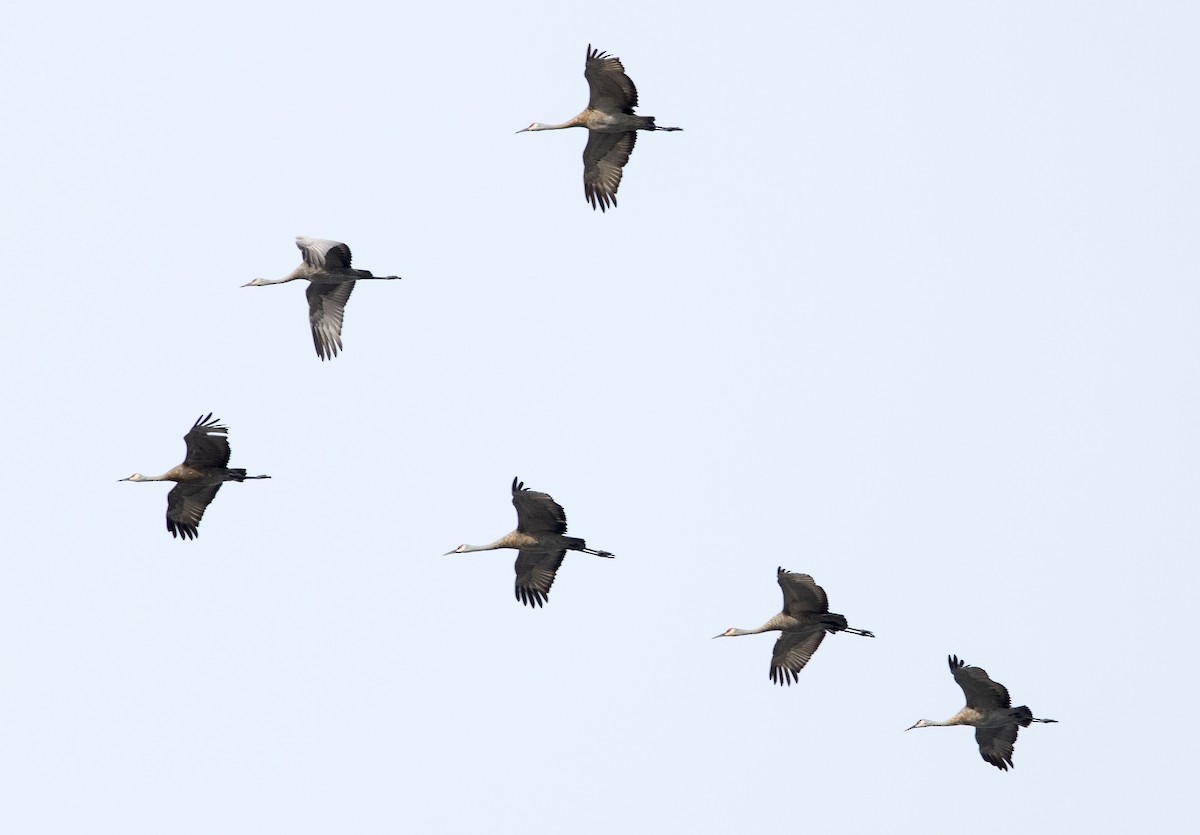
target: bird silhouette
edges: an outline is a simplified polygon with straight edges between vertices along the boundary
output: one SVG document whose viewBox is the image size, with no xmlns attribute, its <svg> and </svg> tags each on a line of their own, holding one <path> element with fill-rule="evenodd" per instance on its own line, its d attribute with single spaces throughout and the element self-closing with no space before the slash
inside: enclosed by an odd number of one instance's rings
<svg viewBox="0 0 1200 835">
<path fill-rule="evenodd" d="M 302 262 L 291 274 L 279 279 L 257 278 L 241 286 L 266 286 L 304 279 L 310 282 L 306 292 L 309 305 L 309 317 L 315 349 L 322 361 L 334 358 L 343 347 L 341 337 L 344 309 L 357 281 L 366 279 L 397 280 L 401 276 L 375 276 L 370 271 L 351 268 L 351 252 L 348 246 L 341 242 L 297 236 L 296 244 L 303 254 Z"/>
<path fill-rule="evenodd" d="M 231 453 L 226 427 L 209 414 L 198 419 L 184 438 L 187 450 L 184 461 L 161 475 L 147 476 L 137 473 L 119 481 L 144 482 L 173 481 L 176 485 L 168 494 L 166 525 L 174 538 L 193 539 L 198 536 L 198 527 L 206 509 L 215 497 L 222 483 L 229 481 L 240 482 L 253 479 L 268 479 L 268 475 L 249 476 L 244 468 L 227 468 Z"/>
<path fill-rule="evenodd" d="M 968 666 L 953 655 L 948 658 L 950 671 L 966 696 L 966 706 L 953 716 L 942 722 L 922 719 L 906 729 L 962 725 L 970 725 L 976 728 L 976 738 L 982 758 L 987 762 L 1004 771 L 1012 766 L 1013 751 L 1019 728 L 1028 726 L 1032 723 L 1057 723 L 1058 720 L 1035 718 L 1027 706 L 1012 708 L 1009 692 L 1004 686 L 990 678 L 986 671 L 978 667 Z"/>
<path fill-rule="evenodd" d="M 680 127 L 661 127 L 656 125 L 654 117 L 634 114 L 638 100 L 636 87 L 626 73 L 620 59 L 592 49 L 590 43 L 586 51 L 585 76 L 591 90 L 587 108 L 568 121 L 560 124 L 544 124 L 536 122 L 517 133 L 583 127 L 589 131 L 588 140 L 583 153 L 585 198 L 603 213 L 607 207 L 617 205 L 616 194 L 622 178 L 623 169 L 629 159 L 636 141 L 638 130 L 655 131 L 682 131 Z"/>
<path fill-rule="evenodd" d="M 566 535 L 567 525 L 564 509 L 550 495 L 525 488 L 518 478 L 514 478 L 511 486 L 512 500 L 518 516 L 518 528 L 490 544 L 479 546 L 462 544 L 445 555 L 509 548 L 517 549 L 519 553 L 514 566 L 516 575 L 515 598 L 528 606 L 543 607 L 567 551 L 574 550 L 600 557 L 613 558 L 613 553 L 588 548 L 584 539 Z"/>
<path fill-rule="evenodd" d="M 872 632 L 849 627 L 844 615 L 829 612 L 826 593 L 810 575 L 790 572 L 779 566 L 777 570 L 777 580 L 783 592 L 784 608 L 760 627 L 747 630 L 731 628 L 713 638 L 758 634 L 770 631 L 778 631 L 782 633 L 775 643 L 770 670 L 770 679 L 780 685 L 789 685 L 798 680 L 799 674 L 824 640 L 826 633 L 845 632 L 867 637 L 875 637 Z"/>
</svg>

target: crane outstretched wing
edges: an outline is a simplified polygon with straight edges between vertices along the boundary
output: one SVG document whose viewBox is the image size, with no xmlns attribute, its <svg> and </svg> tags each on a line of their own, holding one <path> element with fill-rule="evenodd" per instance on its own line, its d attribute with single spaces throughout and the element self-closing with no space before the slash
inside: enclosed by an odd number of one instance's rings
<svg viewBox="0 0 1200 835">
<path fill-rule="evenodd" d="M 557 572 L 563 561 L 566 551 L 549 552 L 521 550 L 514 566 L 516 574 L 515 589 L 515 597 L 526 605 L 533 607 L 542 607 L 546 601 Z"/>
<path fill-rule="evenodd" d="M 982 668 L 967 665 L 955 656 L 950 656 L 948 660 L 950 669 L 956 681 L 963 690 L 968 707 L 980 710 L 1007 709 L 1011 707 L 1010 694 L 1004 686 L 992 680 Z"/>
<path fill-rule="evenodd" d="M 623 168 L 627 163 L 636 142 L 636 132 L 630 131 L 623 133 L 605 133 L 591 130 L 583 153 L 585 197 L 593 207 L 605 211 L 607 207 L 617 205 L 616 194 L 622 178 Z"/>
<path fill-rule="evenodd" d="M 779 567 L 777 571 L 777 580 L 783 592 L 785 613 L 797 617 L 807 614 L 828 612 L 827 596 L 824 591 L 808 574 L 794 573 Z"/>
<path fill-rule="evenodd" d="M 546 533 L 564 534 L 568 528 L 564 510 L 550 495 L 524 488 L 523 484 L 515 477 L 512 484 L 512 500 L 518 515 L 517 532 L 532 535 L 538 535 Z"/>
<path fill-rule="evenodd" d="M 324 269 L 333 270 L 350 268 L 352 258 L 350 249 L 346 244 L 336 241 L 298 236 L 295 243 L 302 252 L 304 262 L 312 269 Z"/>
<path fill-rule="evenodd" d="M 324 283 L 310 282 L 306 294 L 309 304 L 310 324 L 315 348 L 318 355 L 323 361 L 335 357 L 342 348 L 341 334 L 345 306 L 354 288 L 355 281 L 347 281 L 338 283 Z"/>
<path fill-rule="evenodd" d="M 771 680 L 780 685 L 789 685 L 798 679 L 798 675 L 808 662 L 824 640 L 825 630 L 819 624 L 802 630 L 785 632 L 781 634 L 774 647 L 770 673 Z"/>
<path fill-rule="evenodd" d="M 589 43 L 585 65 L 585 77 L 590 87 L 589 108 L 608 113 L 623 112 L 631 115 L 637 104 L 637 93 L 635 85 L 626 74 L 620 59 L 597 49 L 593 50 Z"/>
<path fill-rule="evenodd" d="M 199 418 L 183 439 L 187 449 L 183 465 L 198 469 L 213 467 L 223 467 L 227 465 L 231 454 L 230 448 L 226 434 L 229 430 L 210 414 Z"/>
<path fill-rule="evenodd" d="M 1012 764 L 1013 752 L 1019 729 L 1017 724 L 1009 724 L 996 727 L 976 727 L 975 735 L 982 758 L 987 762 L 1006 772 Z"/>
<path fill-rule="evenodd" d="M 198 536 L 198 526 L 207 507 L 215 497 L 221 485 L 198 485 L 178 484 L 167 494 L 168 504 L 166 519 L 167 528 L 173 536 L 192 540 Z"/>
</svg>

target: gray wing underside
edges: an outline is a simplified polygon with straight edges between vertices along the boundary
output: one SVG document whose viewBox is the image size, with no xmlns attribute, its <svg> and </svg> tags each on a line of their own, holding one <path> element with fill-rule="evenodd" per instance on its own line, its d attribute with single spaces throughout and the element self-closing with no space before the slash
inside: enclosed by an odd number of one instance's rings
<svg viewBox="0 0 1200 835">
<path fill-rule="evenodd" d="M 310 282 L 306 294 L 309 304 L 310 323 L 315 349 L 321 360 L 332 359 L 343 349 L 341 335 L 345 306 L 354 288 L 355 281 L 347 281 L 338 283 L 322 283 Z"/>
<path fill-rule="evenodd" d="M 512 499 L 518 515 L 518 532 L 533 535 L 548 533 L 563 534 L 568 529 L 564 509 L 549 495 L 541 492 L 524 489 L 518 481 L 514 480 Z"/>
<path fill-rule="evenodd" d="M 797 617 L 807 614 L 824 613 L 828 611 L 828 603 L 826 594 L 810 575 L 790 572 L 780 567 L 777 571 L 777 580 L 783 592 L 785 613 Z"/>
<path fill-rule="evenodd" d="M 635 85 L 627 75 L 619 58 L 610 56 L 599 50 L 593 50 L 589 44 L 585 66 L 585 78 L 589 85 L 589 108 L 611 113 L 620 112 L 632 114 L 637 104 L 637 93 Z"/>
<path fill-rule="evenodd" d="M 1017 724 L 1008 724 L 996 727 L 977 727 L 975 735 L 981 755 L 984 760 L 1002 770 L 1006 770 L 1013 765 L 1012 759 L 1019 728 Z"/>
<path fill-rule="evenodd" d="M 1011 707 L 1011 699 L 1006 687 L 990 679 L 986 671 L 981 668 L 967 665 L 952 655 L 949 660 L 951 670 L 956 681 L 964 692 L 967 706 L 979 710 L 1006 709 Z"/>
<path fill-rule="evenodd" d="M 533 607 L 542 607 L 547 601 L 549 592 L 567 551 L 545 552 L 520 550 L 514 566 L 516 575 L 515 588 L 515 597 L 524 604 Z"/>
<path fill-rule="evenodd" d="M 184 461 L 185 466 L 200 469 L 212 467 L 223 467 L 227 465 L 231 454 L 230 446 L 226 434 L 228 429 L 210 415 L 199 418 L 183 439 L 187 449 Z"/>
<path fill-rule="evenodd" d="M 186 539 L 195 539 L 198 535 L 198 526 L 208 505 L 212 502 L 221 485 L 199 485 L 177 484 L 168 494 L 168 505 L 166 517 L 167 529 L 175 536 Z"/>
<path fill-rule="evenodd" d="M 771 664 L 770 679 L 781 685 L 789 685 L 798 680 L 798 675 L 812 657 L 823 641 L 826 633 L 822 627 L 814 626 L 805 630 L 782 633 L 775 645 Z"/>
<path fill-rule="evenodd" d="M 617 205 L 616 195 L 623 176 L 623 168 L 627 163 L 636 142 L 636 132 L 608 133 L 589 130 L 589 137 L 583 153 L 585 197 L 594 208 L 599 208 L 602 212 Z"/>
<path fill-rule="evenodd" d="M 346 244 L 336 241 L 298 236 L 296 240 L 297 247 L 301 250 L 304 262 L 311 268 L 317 270 L 327 269 L 332 270 L 350 268 L 352 258 L 350 249 Z"/>
</svg>

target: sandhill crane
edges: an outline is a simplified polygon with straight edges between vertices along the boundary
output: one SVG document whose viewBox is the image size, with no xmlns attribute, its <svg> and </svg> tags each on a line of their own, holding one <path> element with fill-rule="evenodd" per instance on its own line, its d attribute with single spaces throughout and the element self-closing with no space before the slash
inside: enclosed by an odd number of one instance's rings
<svg viewBox="0 0 1200 835">
<path fill-rule="evenodd" d="M 798 680 L 798 675 L 821 644 L 826 633 L 846 632 L 867 637 L 875 637 L 872 632 L 849 627 L 844 615 L 829 612 L 826 593 L 809 575 L 790 572 L 780 567 L 777 570 L 777 580 L 783 592 L 784 609 L 758 628 L 747 630 L 731 628 L 713 638 L 758 634 L 770 631 L 782 631 L 775 644 L 770 669 L 770 679 L 781 686 Z"/>
<path fill-rule="evenodd" d="M 683 128 L 656 126 L 654 117 L 636 115 L 632 109 L 637 106 L 637 91 L 631 79 L 626 75 L 620 59 L 594 49 L 588 44 L 584 73 L 590 89 L 589 107 L 565 123 L 549 125 L 536 122 L 517 133 L 580 127 L 588 128 L 589 136 L 583 154 L 585 196 L 594 209 L 617 205 L 616 195 L 622 176 L 622 170 L 628 161 L 636 140 L 636 131 L 679 131 Z"/>
<path fill-rule="evenodd" d="M 541 607 L 546 601 L 557 572 L 568 550 L 579 551 L 599 557 L 614 558 L 613 553 L 588 548 L 583 538 L 565 536 L 567 525 L 564 510 L 550 495 L 525 488 L 518 478 L 514 478 L 511 486 L 512 500 L 518 516 L 517 528 L 491 544 L 482 546 L 461 545 L 445 555 L 508 548 L 519 549 L 519 554 L 514 566 L 516 575 L 515 597 L 526 605 Z"/>
<path fill-rule="evenodd" d="M 210 415 L 199 418 L 184 437 L 187 449 L 183 463 L 158 476 L 147 476 L 137 473 L 119 481 L 146 482 L 172 481 L 177 484 L 168 494 L 166 524 L 173 537 L 192 539 L 198 537 L 198 526 L 207 507 L 215 497 L 222 483 L 229 481 L 241 482 L 245 480 L 271 478 L 267 475 L 248 476 L 245 469 L 227 467 L 231 452 L 226 434 L 229 430 Z"/>
<path fill-rule="evenodd" d="M 290 274 L 280 279 L 273 280 L 257 278 L 242 286 L 266 286 L 304 279 L 310 282 L 306 292 L 309 305 L 309 316 L 315 350 L 322 361 L 335 357 L 343 347 L 341 337 L 344 309 L 357 280 L 369 279 L 390 280 L 400 279 L 400 276 L 376 276 L 368 271 L 351 268 L 351 252 L 348 246 L 341 242 L 298 236 L 295 243 L 302 253 L 302 263 Z"/>
<path fill-rule="evenodd" d="M 1012 765 L 1013 749 L 1020 727 L 1027 727 L 1032 723 L 1057 723 L 1058 720 L 1035 718 L 1027 706 L 1012 708 L 1009 692 L 1004 686 L 992 680 L 983 668 L 968 666 L 953 655 L 948 658 L 950 671 L 966 696 L 966 706 L 948 720 L 941 722 L 922 719 L 906 729 L 940 726 L 971 725 L 976 728 L 975 736 L 983 760 L 1005 771 Z"/>
</svg>

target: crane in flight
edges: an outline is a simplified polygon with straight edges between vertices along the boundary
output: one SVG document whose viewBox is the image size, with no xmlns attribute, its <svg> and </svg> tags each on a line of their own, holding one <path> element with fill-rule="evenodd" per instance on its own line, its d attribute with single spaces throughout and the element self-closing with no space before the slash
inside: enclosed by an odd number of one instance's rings
<svg viewBox="0 0 1200 835">
<path fill-rule="evenodd" d="M 147 476 L 137 473 L 119 481 L 144 482 L 172 481 L 177 485 L 169 491 L 166 518 L 166 526 L 174 538 L 193 539 L 198 536 L 198 526 L 208 505 L 213 501 L 222 483 L 229 481 L 241 482 L 245 480 L 271 478 L 267 475 L 249 476 L 244 468 L 227 468 L 231 453 L 226 428 L 209 414 L 198 419 L 184 438 L 187 450 L 184 461 L 161 475 Z"/>
<path fill-rule="evenodd" d="M 525 488 L 518 478 L 514 478 L 511 486 L 512 500 L 518 516 L 517 528 L 494 542 L 484 546 L 461 545 L 445 555 L 510 548 L 519 550 L 515 565 L 515 597 L 527 606 L 542 607 L 546 601 L 557 572 L 568 550 L 578 551 L 604 558 L 614 558 L 610 552 L 588 548 L 583 538 L 566 536 L 567 524 L 564 510 L 550 495 Z"/>
<path fill-rule="evenodd" d="M 310 282 L 306 292 L 309 305 L 309 318 L 315 350 L 322 361 L 333 358 L 343 349 L 341 334 L 345 306 L 357 281 L 366 279 L 395 280 L 401 276 L 375 276 L 370 271 L 351 268 L 351 252 L 348 246 L 341 242 L 298 236 L 295 243 L 302 253 L 302 263 L 287 276 L 274 280 L 257 278 L 241 286 L 264 286 L 284 283 L 303 278 Z"/>
<path fill-rule="evenodd" d="M 975 736 L 982 758 L 987 762 L 1004 771 L 1012 766 L 1013 751 L 1019 728 L 1028 726 L 1032 723 L 1057 723 L 1058 720 L 1035 718 L 1027 706 L 1011 707 L 1011 699 L 1006 687 L 990 678 L 986 671 L 979 667 L 968 666 L 953 655 L 948 658 L 950 671 L 966 696 L 966 706 L 953 716 L 943 722 L 921 719 L 907 729 L 940 726 L 971 725 L 976 728 Z"/>
<path fill-rule="evenodd" d="M 782 633 L 775 643 L 770 670 L 770 679 L 780 685 L 793 683 L 821 644 L 827 633 L 843 632 L 868 637 L 875 637 L 872 632 L 850 627 L 844 615 L 829 612 L 826 593 L 809 575 L 791 572 L 779 567 L 777 571 L 777 580 L 783 592 L 784 608 L 760 627 L 747 630 L 731 628 L 713 638 L 758 634 L 770 631 L 778 631 Z"/>
<path fill-rule="evenodd" d="M 588 129 L 588 140 L 583 153 L 585 198 L 603 213 L 607 207 L 617 205 L 616 194 L 622 178 L 622 173 L 635 144 L 638 130 L 655 131 L 681 131 L 682 127 L 657 127 L 654 117 L 637 115 L 633 112 L 638 102 L 636 86 L 625 72 L 620 59 L 594 49 L 589 44 L 586 52 L 585 77 L 589 85 L 590 95 L 587 108 L 568 121 L 560 124 L 544 124 L 536 122 L 517 133 L 580 127 Z"/>
</svg>

